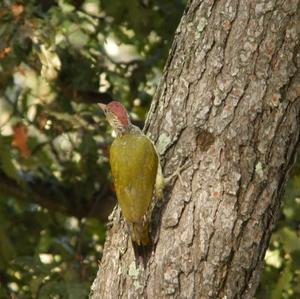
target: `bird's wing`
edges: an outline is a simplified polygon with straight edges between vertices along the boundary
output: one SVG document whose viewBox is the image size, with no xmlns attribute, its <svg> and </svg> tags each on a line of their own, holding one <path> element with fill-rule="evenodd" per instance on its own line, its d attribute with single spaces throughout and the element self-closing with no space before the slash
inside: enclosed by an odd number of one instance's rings
<svg viewBox="0 0 300 299">
<path fill-rule="evenodd" d="M 116 138 L 111 147 L 110 152 L 110 160 L 111 168 L 118 200 L 123 214 L 126 220 L 133 222 L 141 221 L 142 217 L 146 214 L 151 202 L 158 166 L 158 157 L 153 144 L 144 134 L 135 134 L 129 133 Z"/>
</svg>

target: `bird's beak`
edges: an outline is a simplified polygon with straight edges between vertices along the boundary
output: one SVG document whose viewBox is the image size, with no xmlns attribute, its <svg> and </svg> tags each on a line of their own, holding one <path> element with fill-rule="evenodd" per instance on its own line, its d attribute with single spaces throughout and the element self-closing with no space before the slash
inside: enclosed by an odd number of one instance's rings
<svg viewBox="0 0 300 299">
<path fill-rule="evenodd" d="M 102 103 L 98 103 L 98 105 L 103 112 L 105 113 L 106 111 L 106 107 L 108 106 Z"/>
</svg>

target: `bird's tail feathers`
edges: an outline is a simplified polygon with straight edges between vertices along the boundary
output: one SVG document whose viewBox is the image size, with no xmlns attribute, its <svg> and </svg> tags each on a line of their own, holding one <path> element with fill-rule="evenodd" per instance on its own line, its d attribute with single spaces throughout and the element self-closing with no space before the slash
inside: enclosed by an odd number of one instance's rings
<svg viewBox="0 0 300 299">
<path fill-rule="evenodd" d="M 149 245 L 150 241 L 149 232 L 149 225 L 148 221 L 142 221 L 140 222 L 132 223 L 131 226 L 131 233 L 132 241 L 136 243 L 139 246 L 144 246 Z"/>
</svg>

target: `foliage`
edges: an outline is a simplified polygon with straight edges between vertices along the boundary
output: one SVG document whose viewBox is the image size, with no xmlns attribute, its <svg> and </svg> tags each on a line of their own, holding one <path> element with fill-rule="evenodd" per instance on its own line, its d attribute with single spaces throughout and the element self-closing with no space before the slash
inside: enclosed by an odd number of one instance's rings
<svg viewBox="0 0 300 299">
<path fill-rule="evenodd" d="M 137 125 L 142 126 L 152 96 L 159 79 L 175 29 L 184 8 L 184 0 L 130 0 L 124 1 L 92 0 L 32 0 L 22 1 L 2 0 L 0 4 L 0 298 L 85 298 L 97 269 L 97 261 L 100 257 L 105 236 L 105 219 L 113 207 L 114 197 L 107 162 L 107 148 L 111 141 L 110 132 L 95 102 L 107 102 L 113 98 L 120 99 L 127 107 Z M 298 162 L 286 191 L 283 212 L 266 256 L 266 264 L 256 298 L 295 298 L 300 296 L 300 243 L 299 239 L 300 209 L 299 191 L 300 185 L 300 162 Z"/>
<path fill-rule="evenodd" d="M 300 298 L 300 224 L 300 156 L 295 165 L 291 174 L 291 177 L 287 185 L 283 202 L 282 211 L 279 221 L 271 238 L 270 244 L 265 257 L 265 266 L 261 277 L 261 281 L 256 296 L 257 299 L 287 299 Z"/>
</svg>

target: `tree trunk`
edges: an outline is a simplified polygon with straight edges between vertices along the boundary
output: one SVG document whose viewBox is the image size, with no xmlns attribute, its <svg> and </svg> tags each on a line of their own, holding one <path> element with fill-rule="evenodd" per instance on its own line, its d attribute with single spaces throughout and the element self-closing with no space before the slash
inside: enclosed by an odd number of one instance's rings
<svg viewBox="0 0 300 299">
<path fill-rule="evenodd" d="M 188 5 L 177 30 L 160 85 L 153 101 L 146 126 L 146 130 L 162 156 L 165 176 L 171 174 L 182 164 L 191 165 L 181 173 L 183 184 L 178 178 L 166 189 L 164 203 L 156 208 L 152 226 L 153 249 L 145 265 L 136 266 L 133 250 L 127 230 L 119 212 L 114 213 L 112 226 L 109 230 L 100 267 L 91 291 L 91 298 L 252 298 L 257 286 L 265 252 L 279 211 L 281 197 L 288 171 L 293 163 L 299 139 L 300 123 L 299 115 L 300 101 L 299 0 L 281 1 L 208 1 L 192 0 Z"/>
</svg>

